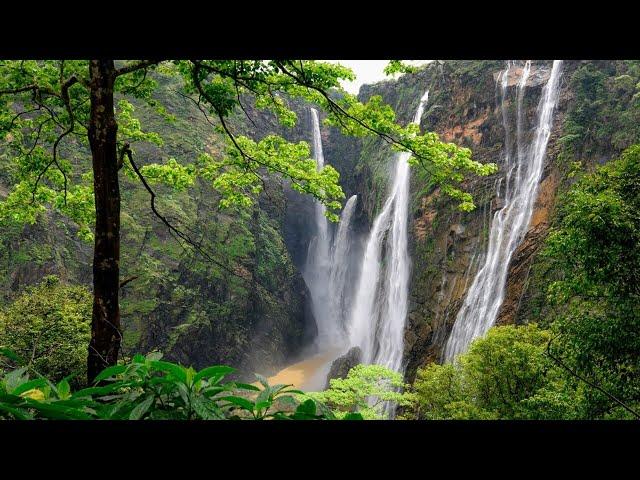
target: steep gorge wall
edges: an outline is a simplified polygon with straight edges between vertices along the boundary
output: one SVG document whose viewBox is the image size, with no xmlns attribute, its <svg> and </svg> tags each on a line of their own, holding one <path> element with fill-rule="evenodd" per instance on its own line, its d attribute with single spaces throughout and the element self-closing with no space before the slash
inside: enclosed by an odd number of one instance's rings
<svg viewBox="0 0 640 480">
<path fill-rule="evenodd" d="M 604 122 L 622 118 L 635 108 L 632 99 L 638 79 L 637 71 L 626 62 L 564 61 L 560 97 L 546 154 L 545 165 L 532 219 L 527 234 L 514 254 L 510 264 L 505 297 L 497 323 L 536 321 L 544 302 L 545 280 L 553 269 L 539 260 L 538 253 L 551 226 L 558 195 L 572 182 L 568 173 L 571 162 L 581 159 L 586 170 L 615 156 L 625 147 L 639 140 L 633 120 L 627 119 L 617 127 L 608 127 L 608 135 L 593 135 L 599 125 L 586 125 L 574 135 L 575 123 Z M 477 208 L 472 212 L 465 213 L 456 210 L 454 202 L 444 197 L 429 183 L 429 178 L 416 167 L 412 171 L 410 242 L 412 265 L 409 312 L 405 335 L 405 358 L 408 380 L 412 379 L 418 366 L 434 361 L 438 361 L 458 311 L 485 252 L 491 218 L 502 205 L 495 197 L 496 183 L 503 171 L 487 178 L 469 178 L 463 186 L 473 195 Z M 401 122 L 408 123 L 423 92 L 429 88 L 430 97 L 420 128 L 437 132 L 443 140 L 471 148 L 476 161 L 501 163 L 505 137 L 496 81 L 506 65 L 504 61 L 447 61 L 433 63 L 417 74 L 362 87 L 359 95 L 364 101 L 372 95 L 379 95 L 395 109 Z M 351 171 L 353 192 L 361 196 L 360 213 L 369 226 L 387 193 L 390 166 L 394 157 L 380 140 L 357 141 L 341 139 L 338 133 L 332 132 L 333 153 L 326 158 L 344 174 Z M 523 105 L 525 125 L 535 125 L 536 111 L 541 92 L 550 72 L 551 61 L 533 61 Z M 597 92 L 590 92 L 601 104 L 599 121 L 581 113 L 590 98 L 580 91 L 595 78 L 601 85 Z M 520 72 L 512 68 L 507 89 L 515 89 Z M 508 104 L 512 117 L 516 108 L 513 101 Z"/>
<path fill-rule="evenodd" d="M 287 199 L 305 205 L 304 199 L 294 196 L 279 180 L 268 181 L 256 207 L 248 212 L 218 210 L 216 193 L 202 180 L 185 191 L 174 191 L 161 185 L 153 186 L 158 194 L 158 209 L 180 228 L 189 232 L 216 261 L 253 279 L 246 283 L 197 253 L 183 249 L 151 212 L 148 193 L 136 182 L 122 175 L 122 245 L 121 274 L 123 279 L 135 276 L 120 292 L 125 354 L 160 349 L 168 358 L 199 367 L 214 364 L 228 364 L 239 368 L 244 373 L 259 372 L 269 374 L 284 366 L 313 336 L 315 326 L 308 310 L 308 291 L 285 241 L 296 236 L 297 227 L 287 220 Z M 57 274 L 66 282 L 91 286 L 92 245 L 77 238 L 73 221 L 47 212 L 32 226 L 8 226 L 0 232 L 0 307 L 13 299 L 27 286 L 38 282 L 47 274 Z M 176 119 L 168 124 L 144 103 L 131 99 L 145 131 L 157 131 L 165 140 L 163 147 L 147 144 L 134 144 L 136 159 L 141 166 L 152 162 L 161 163 L 174 156 L 186 162 L 195 161 L 198 152 L 205 150 L 215 156 L 222 154 L 223 140 L 193 103 L 175 93 L 179 85 L 171 78 L 158 76 L 159 87 L 155 97 Z M 252 108 L 251 99 L 243 99 L 251 121 L 240 110 L 231 121 L 235 130 L 257 139 L 269 132 L 279 132 L 292 140 L 307 139 L 310 128 L 300 105 L 300 122 L 294 130 L 278 126 L 273 115 Z M 11 185 L 12 161 L 0 151 L 0 198 L 8 193 Z M 84 145 L 73 144 L 68 149 L 75 162 L 86 162 L 90 154 Z"/>
</svg>

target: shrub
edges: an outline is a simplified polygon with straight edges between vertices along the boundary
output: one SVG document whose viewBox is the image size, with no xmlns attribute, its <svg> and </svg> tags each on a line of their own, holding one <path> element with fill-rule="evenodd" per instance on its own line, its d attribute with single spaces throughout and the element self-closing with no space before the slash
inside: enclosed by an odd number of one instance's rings
<svg viewBox="0 0 640 480">
<path fill-rule="evenodd" d="M 90 340 L 90 328 L 92 304 L 91 294 L 85 287 L 65 285 L 55 276 L 47 276 L 39 285 L 30 287 L 0 314 L 0 345 L 9 348 L 25 361 L 28 366 L 57 382 L 67 377 L 71 377 L 71 383 L 76 386 L 84 385 L 86 374 L 87 346 Z"/>
</svg>

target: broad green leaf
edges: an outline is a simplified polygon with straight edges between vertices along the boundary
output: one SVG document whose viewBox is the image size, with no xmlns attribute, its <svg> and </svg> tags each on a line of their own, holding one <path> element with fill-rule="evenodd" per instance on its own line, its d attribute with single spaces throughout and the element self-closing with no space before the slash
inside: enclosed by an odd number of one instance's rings
<svg viewBox="0 0 640 480">
<path fill-rule="evenodd" d="M 259 412 L 263 409 L 267 409 L 271 406 L 271 402 L 269 401 L 264 401 L 260 402 L 256 402 L 254 408 L 257 412 Z"/>
<path fill-rule="evenodd" d="M 138 420 L 143 417 L 145 413 L 149 410 L 154 401 L 154 396 L 149 396 L 141 403 L 137 405 L 131 412 L 129 416 L 129 420 Z"/>
<path fill-rule="evenodd" d="M 7 391 L 11 392 L 15 390 L 19 386 L 28 381 L 28 375 L 25 375 L 27 368 L 25 367 L 21 367 L 11 371 L 5 375 L 4 380 L 5 386 L 6 384 Z"/>
<path fill-rule="evenodd" d="M 63 400 L 69 398 L 70 394 L 71 388 L 68 381 L 64 379 L 56 386 L 58 397 Z"/>
<path fill-rule="evenodd" d="M 113 377 L 122 373 L 127 369 L 127 365 L 116 365 L 107 368 L 100 372 L 96 377 L 93 384 L 96 384 L 105 379 Z"/>
<path fill-rule="evenodd" d="M 205 420 L 212 419 L 216 419 L 221 417 L 221 412 L 215 411 L 218 410 L 214 403 L 206 401 L 201 397 L 196 397 L 192 403 L 193 409 L 200 418 Z"/>
<path fill-rule="evenodd" d="M 344 420 L 363 420 L 363 418 L 361 414 L 356 412 L 349 412 L 341 419 Z"/>
<path fill-rule="evenodd" d="M 47 385 L 47 380 L 40 378 L 26 382 L 22 384 L 13 390 L 12 395 L 19 395 L 29 390 L 39 388 Z"/>
<path fill-rule="evenodd" d="M 213 366 L 204 369 L 198 372 L 194 379 L 194 383 L 199 380 L 212 377 L 221 375 L 224 376 L 235 371 L 235 369 L 231 367 L 223 366 Z"/>
<path fill-rule="evenodd" d="M 181 399 L 183 400 L 185 406 L 189 406 L 190 404 L 190 392 L 186 385 L 185 384 L 180 382 L 175 384 Z"/>
<path fill-rule="evenodd" d="M 269 400 L 271 396 L 271 391 L 270 387 L 265 387 L 259 394 L 257 398 L 256 399 L 256 404 L 263 402 L 269 402 Z"/>
<path fill-rule="evenodd" d="M 310 399 L 309 399 L 304 402 L 300 404 L 296 410 L 296 413 L 313 416 L 316 415 L 316 404 L 314 400 Z"/>
<path fill-rule="evenodd" d="M 163 361 L 152 361 L 148 363 L 150 363 L 151 367 L 157 370 L 166 372 L 174 376 L 178 380 L 182 382 L 186 382 L 187 378 L 187 369 L 183 367 L 169 362 Z"/>
<path fill-rule="evenodd" d="M 224 397 L 221 397 L 220 400 L 226 401 L 232 404 L 239 406 L 248 411 L 253 411 L 254 407 L 254 403 L 244 398 L 235 396 L 228 396 Z"/>
</svg>

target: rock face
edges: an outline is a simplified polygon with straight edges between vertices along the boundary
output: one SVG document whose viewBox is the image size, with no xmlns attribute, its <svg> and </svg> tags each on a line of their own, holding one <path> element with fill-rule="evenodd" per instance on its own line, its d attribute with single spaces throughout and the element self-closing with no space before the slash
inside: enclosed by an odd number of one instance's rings
<svg viewBox="0 0 640 480">
<path fill-rule="evenodd" d="M 505 204 L 495 196 L 497 176 L 467 179 L 463 187 L 472 194 L 477 207 L 475 211 L 465 213 L 457 210 L 454 203 L 441 195 L 438 188 L 429 187 L 428 178 L 416 167 L 411 174 L 410 254 L 412 262 L 409 310 L 405 334 L 405 359 L 407 380 L 412 380 L 418 367 L 440 359 L 443 348 L 468 288 L 485 254 L 491 217 Z M 625 147 L 640 140 L 632 121 L 617 134 L 614 127 L 605 135 L 601 133 L 607 121 L 591 119 L 594 123 L 583 130 L 601 134 L 574 135 L 581 117 L 572 114 L 592 107 L 594 94 L 602 98 L 600 119 L 620 118 L 633 108 L 633 90 L 622 81 L 630 69 L 626 62 L 565 61 L 561 82 L 560 100 L 555 112 L 552 133 L 548 144 L 543 175 L 529 229 L 510 262 L 504 300 L 497 322 L 501 324 L 534 321 L 543 301 L 547 273 L 538 254 L 553 222 L 555 206 L 559 195 L 572 182 L 567 173 L 570 162 L 582 159 L 584 168 L 588 169 L 616 155 Z M 362 86 L 359 97 L 365 101 L 373 95 L 379 95 L 394 108 L 400 121 L 408 123 L 420 97 L 429 88 L 429 101 L 421 122 L 421 130 L 436 131 L 443 140 L 471 148 L 474 159 L 484 163 L 493 162 L 501 166 L 505 139 L 501 110 L 498 101 L 496 79 L 506 66 L 504 61 L 449 61 L 434 63 L 416 75 L 405 75 L 396 80 Z M 358 143 L 335 139 L 329 143 L 334 145 L 332 163 L 340 172 L 342 157 L 355 182 L 352 193 L 358 193 L 363 233 L 368 230 L 387 192 L 392 154 L 378 139 Z M 539 97 L 550 73 L 551 61 L 533 61 L 522 108 L 524 125 L 534 125 Z M 511 98 L 520 74 L 512 68 L 507 87 Z M 574 150 L 567 150 L 567 137 L 576 137 Z M 525 135 L 527 142 L 533 133 L 530 129 Z M 516 106 L 511 102 L 507 108 L 514 112 Z M 586 94 L 577 90 L 591 88 Z M 354 150 L 358 158 L 354 165 Z M 580 97 L 584 103 L 578 108 Z"/>
<path fill-rule="evenodd" d="M 325 389 L 329 388 L 330 380 L 339 378 L 344 379 L 352 368 L 360 363 L 362 356 L 362 350 L 358 347 L 352 347 L 346 354 L 336 359 L 332 364 L 329 372 L 327 376 L 327 381 Z"/>
</svg>

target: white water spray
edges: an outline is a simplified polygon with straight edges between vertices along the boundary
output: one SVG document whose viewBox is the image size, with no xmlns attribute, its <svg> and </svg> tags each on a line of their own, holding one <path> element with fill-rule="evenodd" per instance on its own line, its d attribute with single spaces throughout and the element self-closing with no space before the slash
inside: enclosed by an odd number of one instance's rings
<svg viewBox="0 0 640 480">
<path fill-rule="evenodd" d="M 312 302 L 312 309 L 318 329 L 316 344 L 321 351 L 340 349 L 346 344 L 345 317 L 349 305 L 348 290 L 346 284 L 348 277 L 348 258 L 351 248 L 350 226 L 357 199 L 355 194 L 345 204 L 333 243 L 329 221 L 325 215 L 326 207 L 319 202 L 315 202 L 314 220 L 316 235 L 309 244 L 306 263 L 303 276 L 310 291 Z M 324 167 L 324 160 L 319 118 L 317 110 L 311 108 L 313 132 L 313 153 L 319 170 Z"/>
<path fill-rule="evenodd" d="M 517 147 L 515 160 L 511 153 L 506 98 L 509 72 L 513 65 L 509 63 L 506 70 L 501 74 L 501 98 L 505 139 L 505 156 L 504 167 L 506 174 L 504 181 L 498 184 L 498 197 L 500 197 L 500 185 L 504 185 L 504 206 L 493 215 L 486 256 L 471 285 L 464 302 L 457 315 L 455 323 L 444 350 L 444 361 L 451 362 L 458 355 L 466 351 L 472 340 L 485 334 L 495 322 L 503 299 L 510 258 L 526 233 L 531 218 L 544 163 L 544 159 L 553 121 L 553 114 L 558 98 L 562 61 L 555 60 L 549 78 L 543 90 L 538 107 L 537 125 L 533 141 L 529 146 L 522 146 L 522 104 L 526 82 L 530 72 L 530 62 L 526 63 L 517 86 L 516 141 Z"/>
<path fill-rule="evenodd" d="M 346 339 L 346 323 L 348 319 L 350 299 L 349 294 L 351 290 L 347 284 L 350 263 L 349 258 L 352 246 L 351 221 L 357 201 L 357 195 L 353 195 L 346 203 L 343 209 L 333 243 L 331 253 L 329 284 L 329 317 L 335 325 L 334 331 L 340 332 L 340 338 L 333 339 L 337 342 L 344 343 Z"/>
<path fill-rule="evenodd" d="M 326 207 L 316 200 L 315 205 L 315 236 L 309 244 L 306 263 L 303 274 L 306 283 L 309 289 L 312 300 L 312 310 L 316 321 L 318 332 L 317 344 L 323 345 L 329 342 L 334 333 L 332 324 L 329 320 L 328 310 L 329 292 L 328 288 L 330 272 L 330 258 L 329 251 L 330 247 L 329 228 L 328 221 L 325 215 Z M 324 160 L 319 119 L 317 110 L 312 108 L 311 112 L 313 132 L 313 154 L 319 171 L 324 167 Z"/>
<path fill-rule="evenodd" d="M 408 307 L 408 288 L 410 268 L 407 235 L 410 167 L 408 163 L 411 153 L 403 152 L 397 155 L 393 184 L 389 195 L 373 224 L 365 249 L 349 329 L 350 344 L 359 346 L 362 351 L 362 363 L 368 364 L 373 363 L 383 365 L 397 371 L 402 371 L 402 358 L 404 346 L 404 330 Z M 412 123 L 419 125 L 428 97 L 428 90 L 421 99 Z M 381 282 L 382 244 L 386 245 L 386 260 L 385 277 Z"/>
</svg>

